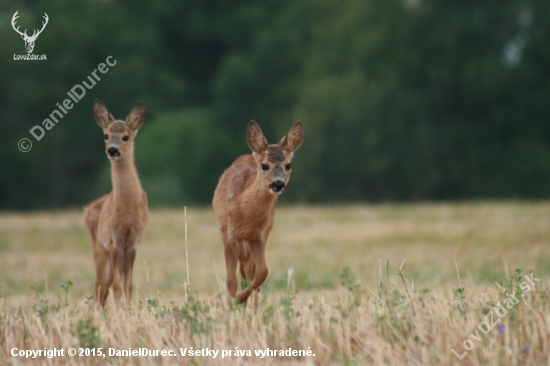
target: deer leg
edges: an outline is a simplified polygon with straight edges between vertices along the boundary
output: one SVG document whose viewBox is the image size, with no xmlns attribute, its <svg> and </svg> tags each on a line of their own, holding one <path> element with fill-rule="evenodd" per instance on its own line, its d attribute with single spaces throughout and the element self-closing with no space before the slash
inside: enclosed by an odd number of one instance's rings
<svg viewBox="0 0 550 366">
<path fill-rule="evenodd" d="M 103 308 L 105 307 L 107 298 L 109 293 L 109 288 L 110 288 L 113 281 L 113 275 L 112 262 L 109 257 L 108 259 L 107 257 L 107 264 L 105 268 L 105 275 L 104 279 L 101 283 L 99 290 L 100 299 L 100 303 Z"/>
<path fill-rule="evenodd" d="M 127 305 L 129 306 L 131 302 L 132 293 L 133 287 L 132 283 L 133 267 L 136 255 L 136 250 L 134 246 L 127 248 L 126 251 L 124 261 L 124 288 Z"/>
<path fill-rule="evenodd" d="M 255 290 L 254 297 L 254 301 L 253 308 L 254 314 L 257 314 L 258 308 L 258 302 L 259 292 L 259 288 Z"/>
<path fill-rule="evenodd" d="M 241 290 L 245 290 L 247 287 L 251 285 L 254 279 L 255 275 L 256 266 L 255 261 L 256 259 L 249 255 L 248 260 L 244 267 L 244 273 L 245 279 L 242 286 Z M 245 300 L 242 304 L 246 305 L 248 300 Z M 254 306 L 257 306 L 257 303 L 255 301 Z M 258 290 L 256 291 L 259 291 L 259 287 Z"/>
<path fill-rule="evenodd" d="M 247 264 L 247 262 L 243 260 L 239 260 L 239 267 L 241 278 L 241 290 L 245 289 L 250 283 L 249 278 L 250 277 L 247 277 L 245 268 Z M 246 300 L 241 304 L 246 308 L 247 304 Z"/>
<path fill-rule="evenodd" d="M 236 244 L 234 241 L 230 241 L 226 238 L 224 238 L 224 252 L 226 265 L 227 275 L 227 287 L 230 297 L 234 298 L 237 292 L 238 284 L 236 273 L 237 267 L 237 255 Z"/>
<path fill-rule="evenodd" d="M 260 287 L 267 277 L 268 273 L 267 265 L 265 261 L 265 257 L 264 246 L 263 242 L 260 237 L 249 242 L 249 247 L 252 263 L 254 263 L 253 272 L 253 276 L 252 283 L 247 286 L 247 287 L 237 294 L 236 299 L 241 303 L 247 300 L 254 290 L 258 289 Z"/>
<path fill-rule="evenodd" d="M 125 258 L 125 250 L 119 246 L 116 245 L 112 253 L 112 257 L 111 261 L 113 266 L 113 291 L 115 303 L 117 307 L 123 294 L 123 283 Z"/>
<path fill-rule="evenodd" d="M 94 252 L 94 258 L 96 273 L 96 280 L 94 294 L 95 300 L 99 303 L 101 307 L 105 307 L 105 303 L 109 292 L 109 288 L 111 284 L 112 280 L 112 273 L 110 257 L 108 251 L 103 249 L 104 248 L 100 248 Z M 97 244 L 96 247 L 100 247 Z"/>
<path fill-rule="evenodd" d="M 243 261 L 239 261 L 239 269 L 241 277 L 241 289 L 243 289 L 247 287 L 249 282 L 248 282 L 244 268 L 245 264 L 244 265 Z"/>
</svg>

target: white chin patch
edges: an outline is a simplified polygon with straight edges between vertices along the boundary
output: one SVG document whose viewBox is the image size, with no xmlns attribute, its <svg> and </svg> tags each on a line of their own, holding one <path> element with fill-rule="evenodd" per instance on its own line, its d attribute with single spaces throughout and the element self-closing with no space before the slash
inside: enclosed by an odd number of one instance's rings
<svg viewBox="0 0 550 366">
<path fill-rule="evenodd" d="M 278 195 L 282 193 L 284 191 L 282 190 L 277 192 L 270 188 L 270 193 L 276 195 Z"/>
</svg>

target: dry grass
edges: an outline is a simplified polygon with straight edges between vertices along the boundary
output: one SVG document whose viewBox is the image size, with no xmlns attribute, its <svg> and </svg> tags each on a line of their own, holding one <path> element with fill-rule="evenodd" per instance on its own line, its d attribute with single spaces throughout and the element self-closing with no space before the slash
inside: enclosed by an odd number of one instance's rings
<svg viewBox="0 0 550 366">
<path fill-rule="evenodd" d="M 134 274 L 135 297 L 133 308 L 115 310 L 111 303 L 106 311 L 100 311 L 87 303 L 93 287 L 93 263 L 90 244 L 82 223 L 81 212 L 50 212 L 27 214 L 0 214 L 0 364 L 79 364 L 148 365 L 195 364 L 199 365 L 298 364 L 455 365 L 548 364 L 550 352 L 550 326 L 546 320 L 550 315 L 547 279 L 550 272 L 550 203 L 479 203 L 473 204 L 401 205 L 330 207 L 279 207 L 267 251 L 267 258 L 270 275 L 260 294 L 260 312 L 256 315 L 236 307 L 229 309 L 222 293 L 225 274 L 222 246 L 212 210 L 188 210 L 190 295 L 186 302 L 182 285 L 186 280 L 183 210 L 153 211 L 148 229 L 138 252 Z M 11 349 L 48 349 L 94 347 L 125 349 L 142 347 L 177 351 L 176 357 L 63 357 L 28 360 L 10 355 Z M 516 268 L 523 268 L 522 274 L 534 272 L 541 279 L 523 302 L 516 305 L 500 321 L 499 328 L 480 335 L 480 341 L 472 338 L 485 315 L 510 294 L 521 292 L 517 285 L 526 279 L 514 274 Z M 313 350 L 315 357 L 255 357 L 253 351 L 267 349 Z M 179 348 L 220 350 L 217 358 L 179 356 Z M 221 359 L 221 351 L 237 349 L 252 351 L 251 357 L 229 356 Z M 464 352 L 463 342 L 469 338 L 475 347 L 460 361 L 451 351 Z M 416 311 L 414 316 L 409 298 L 397 271 L 406 257 L 402 270 Z M 60 286 L 69 279 L 75 283 L 66 292 Z"/>
</svg>

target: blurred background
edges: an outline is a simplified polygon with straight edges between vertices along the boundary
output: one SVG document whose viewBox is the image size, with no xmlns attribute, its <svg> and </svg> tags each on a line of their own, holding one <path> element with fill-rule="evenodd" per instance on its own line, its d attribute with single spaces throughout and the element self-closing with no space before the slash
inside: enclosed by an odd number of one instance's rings
<svg viewBox="0 0 550 366">
<path fill-rule="evenodd" d="M 278 141 L 296 120 L 303 120 L 306 140 L 295 156 L 291 185 L 282 197 L 284 203 L 319 203 L 491 199 L 534 199 L 550 197 L 550 3 L 546 0 L 455 1 L 427 0 L 317 0 L 55 1 L 0 1 L 0 210 L 20 210 L 80 207 L 110 190 L 109 162 L 104 153 L 103 133 L 93 118 L 93 99 L 99 97 L 116 117 L 123 120 L 137 101 L 145 101 L 147 119 L 136 140 L 136 163 L 151 206 L 209 205 L 220 174 L 239 155 L 249 152 L 244 138 L 248 121 L 256 119 L 272 144 Z M 47 118 L 75 84 L 83 82 L 110 54 L 117 62 L 74 108 L 38 142 L 27 131 Z M 44 12 L 49 15 L 49 23 L 37 40 L 33 54 L 47 54 L 47 61 L 15 61 L 13 55 L 25 54 L 24 43 L 11 26 L 11 18 L 18 9 L 20 29 L 40 29 Z M 25 154 L 16 147 L 22 137 L 30 138 L 34 148 Z"/>
</svg>

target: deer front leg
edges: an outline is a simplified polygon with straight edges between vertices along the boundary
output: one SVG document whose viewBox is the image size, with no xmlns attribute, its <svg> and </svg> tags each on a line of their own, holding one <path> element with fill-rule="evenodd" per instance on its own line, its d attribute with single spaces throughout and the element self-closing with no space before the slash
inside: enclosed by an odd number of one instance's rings
<svg viewBox="0 0 550 366">
<path fill-rule="evenodd" d="M 264 248 L 265 246 L 261 237 L 257 238 L 249 242 L 249 247 L 251 259 L 255 265 L 254 276 L 251 283 L 244 289 L 236 295 L 237 301 L 241 303 L 245 302 L 252 293 L 253 291 L 258 289 L 263 283 L 267 277 L 268 273 L 267 265 L 265 259 L 265 255 Z"/>
<path fill-rule="evenodd" d="M 136 255 L 136 250 L 134 246 L 130 246 L 132 247 L 127 248 L 125 252 L 124 263 L 124 273 L 123 277 L 124 281 L 124 288 L 127 305 L 129 306 L 131 302 L 132 292 L 133 288 L 132 281 L 133 271 L 133 267 Z"/>
<path fill-rule="evenodd" d="M 231 242 L 224 238 L 224 252 L 226 265 L 227 275 L 227 287 L 230 297 L 234 298 L 237 292 L 238 284 L 236 273 L 237 268 L 237 254 L 235 242 Z"/>
<path fill-rule="evenodd" d="M 125 261 L 125 251 L 120 245 L 116 245 L 112 252 L 111 260 L 113 267 L 113 282 L 112 284 L 113 288 L 113 292 L 115 303 L 117 307 L 123 294 L 124 269 Z"/>
<path fill-rule="evenodd" d="M 254 314 L 257 314 L 258 308 L 258 303 L 259 291 L 260 289 L 258 288 L 254 293 L 254 301 L 253 308 Z"/>
<path fill-rule="evenodd" d="M 248 258 L 247 257 L 248 261 L 241 259 L 243 258 L 239 259 L 239 269 L 241 277 L 241 290 L 245 289 L 251 282 L 251 277 L 247 276 L 245 269 L 247 265 L 247 264 L 250 259 Z M 245 301 L 241 304 L 246 308 L 247 304 L 247 301 Z"/>
</svg>

